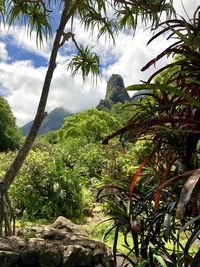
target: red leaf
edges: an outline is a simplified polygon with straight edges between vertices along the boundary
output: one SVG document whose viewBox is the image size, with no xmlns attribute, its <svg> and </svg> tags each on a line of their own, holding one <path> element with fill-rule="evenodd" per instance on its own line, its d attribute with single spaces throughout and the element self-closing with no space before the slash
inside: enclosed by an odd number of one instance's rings
<svg viewBox="0 0 200 267">
<path fill-rule="evenodd" d="M 149 162 L 150 160 L 150 159 L 148 156 L 140 165 L 137 171 L 133 177 L 130 187 L 130 211 L 132 210 L 133 202 L 132 200 L 133 192 L 136 182 L 141 172 L 141 171 L 145 164 Z"/>
<path fill-rule="evenodd" d="M 161 191 L 160 187 L 163 183 L 165 178 L 169 172 L 172 166 L 174 161 L 173 158 L 172 158 L 169 163 L 166 167 L 166 168 L 160 178 L 158 182 L 158 184 L 155 191 L 154 197 L 155 205 L 155 209 L 159 209 L 159 205 L 160 201 Z"/>
</svg>

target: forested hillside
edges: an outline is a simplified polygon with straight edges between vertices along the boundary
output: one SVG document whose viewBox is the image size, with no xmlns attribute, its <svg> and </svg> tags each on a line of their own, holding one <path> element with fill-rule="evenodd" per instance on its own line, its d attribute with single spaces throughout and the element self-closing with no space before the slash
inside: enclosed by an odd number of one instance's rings
<svg viewBox="0 0 200 267">
<path fill-rule="evenodd" d="M 53 110 L 45 117 L 43 122 L 38 132 L 38 135 L 44 135 L 48 133 L 50 131 L 54 131 L 59 129 L 63 123 L 64 122 L 64 118 L 69 116 L 72 115 L 72 114 L 63 108 L 62 107 L 58 107 Z M 21 127 L 22 134 L 25 136 L 28 134 L 33 123 L 32 121 Z"/>
<path fill-rule="evenodd" d="M 99 187 L 103 183 L 105 174 L 109 180 L 108 168 L 115 168 L 115 154 L 119 157 L 121 168 L 123 167 L 123 162 L 131 159 L 126 160 L 120 155 L 124 149 L 119 146 L 115 153 L 114 148 L 109 148 L 102 146 L 102 140 L 108 135 L 122 126 L 125 121 L 132 116 L 133 107 L 125 108 L 123 103 L 118 103 L 112 106 L 111 112 L 102 111 L 95 108 L 67 117 L 59 130 L 48 134 L 38 138 L 33 147 L 16 180 L 13 184 L 10 190 L 10 195 L 18 215 L 23 218 L 30 220 L 42 218 L 52 218 L 63 215 L 69 218 L 79 217 L 83 215 L 84 210 L 91 210 Z M 1 175 L 3 175 L 16 153 L 5 153 L 0 154 L 1 162 Z M 116 169 L 116 174 L 120 171 Z"/>
</svg>

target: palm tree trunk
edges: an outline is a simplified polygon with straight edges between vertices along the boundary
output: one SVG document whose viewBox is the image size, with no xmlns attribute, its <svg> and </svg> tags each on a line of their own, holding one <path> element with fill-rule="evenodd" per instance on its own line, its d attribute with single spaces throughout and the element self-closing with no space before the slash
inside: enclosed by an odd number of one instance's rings
<svg viewBox="0 0 200 267">
<path fill-rule="evenodd" d="M 56 68 L 56 60 L 61 41 L 64 31 L 64 29 L 73 12 L 73 7 L 69 8 L 65 3 L 61 17 L 59 27 L 56 33 L 50 58 L 48 67 L 43 85 L 42 91 L 36 115 L 33 124 L 29 133 L 22 146 L 19 150 L 17 155 L 4 177 L 0 184 L 0 236 L 6 235 L 10 235 L 14 234 L 14 226 L 12 230 L 8 217 L 8 209 L 10 209 L 11 218 L 14 221 L 15 218 L 13 210 L 11 207 L 9 199 L 7 196 L 8 189 L 13 182 L 21 167 L 32 146 L 34 141 L 36 138 L 38 131 L 43 120 L 46 115 L 45 110 L 49 92 L 50 86 L 55 68 Z M 5 233 L 3 233 L 3 225 L 4 229 Z"/>
</svg>

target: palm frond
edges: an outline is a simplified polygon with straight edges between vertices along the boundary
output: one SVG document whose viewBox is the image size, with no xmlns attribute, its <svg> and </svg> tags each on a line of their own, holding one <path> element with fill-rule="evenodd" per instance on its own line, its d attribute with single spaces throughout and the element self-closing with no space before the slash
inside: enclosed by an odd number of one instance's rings
<svg viewBox="0 0 200 267">
<path fill-rule="evenodd" d="M 37 39 L 37 45 L 42 44 L 44 40 L 52 36 L 52 32 L 50 16 L 51 11 L 50 8 L 50 3 L 42 1 L 30 1 L 32 0 L 25 1 L 17 0 L 14 2 L 10 0 L 9 0 L 5 2 L 5 7 L 4 5 L 5 13 L 4 11 L 5 22 L 7 22 L 9 26 L 13 25 L 16 21 L 21 25 L 26 25 L 30 34 L 35 30 L 36 31 Z"/>
<path fill-rule="evenodd" d="M 199 108 L 200 108 L 200 104 L 199 100 L 194 99 L 193 97 L 188 94 L 187 94 L 180 90 L 175 87 L 173 87 L 168 85 L 162 84 L 139 84 L 137 85 L 133 85 L 126 87 L 126 90 L 131 91 L 148 90 L 162 90 L 166 92 L 173 93 L 180 96 L 189 101 L 189 103 Z"/>
<path fill-rule="evenodd" d="M 164 12 L 166 16 L 166 19 L 170 19 L 171 17 L 175 16 L 175 11 L 172 4 L 172 1 L 133 1 L 119 0 L 115 0 L 114 2 L 116 11 L 115 14 L 116 15 L 118 24 L 121 29 L 127 28 L 132 29 L 135 31 L 139 21 L 142 21 L 144 25 L 151 23 L 151 28 L 154 28 L 158 26 L 160 22 L 160 20 L 161 16 Z"/>
<path fill-rule="evenodd" d="M 72 58 L 67 60 L 67 70 L 68 68 L 71 72 L 73 77 L 74 76 L 80 71 L 84 80 L 91 74 L 92 76 L 92 78 L 97 79 L 100 75 L 100 63 L 99 58 L 97 54 L 91 51 L 92 48 L 88 46 L 84 47 L 82 45 L 79 47 L 76 42 L 74 38 L 73 39 L 73 40 L 75 43 L 78 53 L 73 56 Z"/>
</svg>

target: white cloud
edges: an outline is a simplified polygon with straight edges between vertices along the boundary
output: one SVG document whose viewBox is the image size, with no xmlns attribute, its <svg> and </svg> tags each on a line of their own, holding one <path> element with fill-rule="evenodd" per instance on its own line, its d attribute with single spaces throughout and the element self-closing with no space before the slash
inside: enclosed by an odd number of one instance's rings
<svg viewBox="0 0 200 267">
<path fill-rule="evenodd" d="M 11 63 L 0 63 L 0 86 L 7 90 L 6 98 L 8 101 L 15 116 L 16 116 L 18 125 L 21 125 L 31 120 L 36 110 L 37 103 L 39 99 L 40 93 L 42 87 L 43 77 L 45 73 L 45 69 L 41 67 L 42 68 L 35 69 L 31 61 L 19 61 Z"/>
<path fill-rule="evenodd" d="M 0 61 L 7 61 L 9 59 L 8 52 L 7 52 L 5 43 L 1 42 L 0 43 Z"/>
<path fill-rule="evenodd" d="M 43 82 L 45 76 L 46 68 L 35 68 L 31 61 L 20 61 L 16 62 L 0 64 L 0 77 L 1 85 L 8 90 L 9 95 L 7 98 L 15 115 L 17 118 L 17 124 L 20 126 L 33 119 L 41 91 Z M 116 38 L 116 47 L 113 48 L 111 43 L 107 43 L 104 46 L 104 42 L 100 40 L 95 50 L 100 53 L 102 60 L 105 59 L 106 64 L 110 63 L 110 65 L 106 66 L 103 70 L 104 77 L 108 78 L 114 73 L 120 74 L 124 79 L 126 85 L 132 84 L 147 77 L 148 73 L 142 74 L 140 70 L 143 65 L 151 58 L 153 52 L 158 53 L 155 49 L 149 51 L 145 46 L 148 39 L 142 31 L 139 31 L 134 38 L 130 36 L 122 34 Z M 72 112 L 78 112 L 89 107 L 96 106 L 101 98 L 104 98 L 106 87 L 106 82 L 104 78 L 99 82 L 96 88 L 88 79 L 84 84 L 81 76 L 77 75 L 75 78 L 71 78 L 69 73 L 66 69 L 66 65 L 57 64 L 53 79 L 48 101 L 47 106 L 47 110 L 51 110 L 58 106 L 62 106 Z M 87 38 L 82 40 L 86 43 Z M 161 48 L 163 45 L 161 42 L 160 44 Z"/>
<path fill-rule="evenodd" d="M 28 32 L 27 27 L 22 25 L 20 27 L 15 25 L 10 27 L 6 26 L 5 27 L 1 26 L 0 28 L 0 32 L 1 40 L 8 42 L 12 44 L 18 49 L 22 49 L 37 55 L 41 56 L 46 59 L 48 60 L 50 55 L 52 43 L 50 39 L 47 43 L 44 39 L 43 44 L 44 45 L 39 46 L 35 45 L 37 44 L 36 37 L 36 32 L 34 31 L 31 32 L 31 36 Z"/>
<path fill-rule="evenodd" d="M 174 6 L 178 15 L 185 17 L 187 17 L 187 16 L 186 13 L 189 15 L 189 17 L 192 17 L 193 14 L 196 9 L 199 5 L 199 0 L 174 0 Z M 186 11 L 186 12 L 185 14 L 185 9 Z"/>
<path fill-rule="evenodd" d="M 58 106 L 58 103 L 72 112 L 78 112 L 89 107 L 93 107 L 97 105 L 99 101 L 103 96 L 103 92 L 105 88 L 106 84 L 104 80 L 97 84 L 97 86 L 91 84 L 90 80 L 87 80 L 83 83 L 82 77 L 78 75 L 74 78 L 70 78 L 70 73 L 66 71 L 65 67 L 62 65 L 58 65 L 56 70 L 52 84 L 52 89 L 50 93 L 49 98 L 48 104 L 51 108 Z"/>
<path fill-rule="evenodd" d="M 1 86 L 7 89 L 7 96 L 6 98 L 10 104 L 12 110 L 17 119 L 17 124 L 21 126 L 32 120 L 36 112 L 37 106 L 41 92 L 46 71 L 45 67 L 35 68 L 31 61 L 19 61 L 11 63 L 0 63 L 0 76 Z M 105 89 L 105 82 L 99 83 L 97 87 L 91 86 L 91 83 L 87 80 L 83 85 L 82 78 L 78 76 L 72 79 L 66 70 L 65 66 L 58 64 L 55 71 L 46 109 L 49 111 L 56 107 L 61 106 L 72 112 L 78 112 L 89 107 L 97 105 L 100 98 L 103 97 L 101 89 L 102 83 Z"/>
<path fill-rule="evenodd" d="M 146 80 L 149 76 L 149 75 L 156 70 L 152 67 L 148 70 L 144 72 L 141 72 L 141 68 L 150 60 L 155 57 L 168 45 L 163 37 L 159 38 L 159 43 L 157 42 L 153 44 L 147 45 L 148 39 L 149 41 L 150 36 L 149 32 L 145 32 L 142 30 L 138 30 L 134 37 L 128 35 L 122 34 L 118 37 L 116 42 L 116 46 L 113 50 L 113 54 L 118 55 L 117 61 L 113 64 L 108 66 L 109 67 L 105 70 L 108 77 L 113 73 L 117 73 L 121 75 L 124 79 L 125 85 L 129 85 L 134 83 L 138 83 L 142 80 Z M 167 59 L 163 60 L 166 64 Z M 157 65 L 160 66 L 159 62 Z"/>
</svg>

